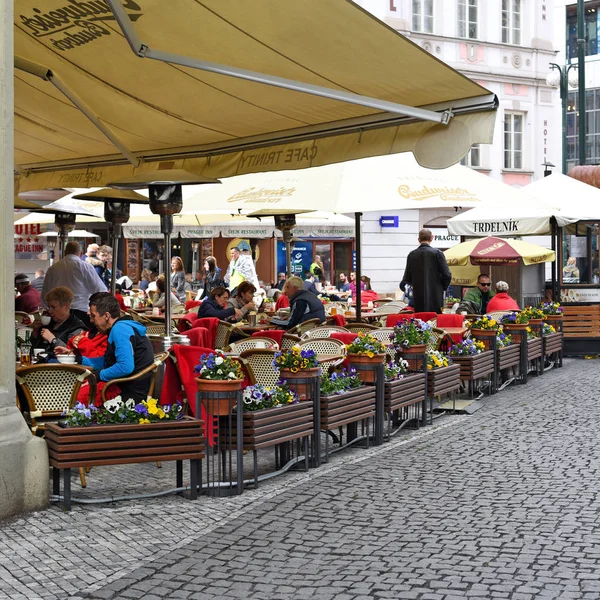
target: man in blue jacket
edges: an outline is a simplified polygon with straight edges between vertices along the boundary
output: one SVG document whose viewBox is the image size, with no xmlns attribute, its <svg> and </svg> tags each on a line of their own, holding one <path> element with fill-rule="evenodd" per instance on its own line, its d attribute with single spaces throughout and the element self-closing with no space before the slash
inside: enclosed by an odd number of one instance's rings
<svg viewBox="0 0 600 600">
<path fill-rule="evenodd" d="M 92 323 L 100 332 L 108 335 L 108 345 L 104 357 L 91 359 L 87 358 L 82 358 L 82 364 L 92 366 L 98 373 L 99 380 L 105 382 L 113 379 L 127 377 L 137 373 L 152 364 L 154 360 L 154 353 L 152 345 L 146 335 L 146 328 L 128 316 L 120 318 L 120 307 L 115 297 L 108 293 L 98 293 L 90 301 L 90 319 Z M 119 383 L 123 400 L 133 399 L 137 402 L 147 399 L 151 375 L 139 379 L 125 383 Z"/>
<path fill-rule="evenodd" d="M 300 277 L 293 276 L 288 279 L 284 288 L 284 292 L 290 300 L 290 319 L 284 320 L 275 318 L 271 319 L 271 323 L 275 324 L 284 329 L 290 329 L 295 326 L 311 319 L 318 318 L 322 323 L 326 319 L 323 305 L 320 299 L 313 293 L 304 289 L 304 282 Z"/>
</svg>

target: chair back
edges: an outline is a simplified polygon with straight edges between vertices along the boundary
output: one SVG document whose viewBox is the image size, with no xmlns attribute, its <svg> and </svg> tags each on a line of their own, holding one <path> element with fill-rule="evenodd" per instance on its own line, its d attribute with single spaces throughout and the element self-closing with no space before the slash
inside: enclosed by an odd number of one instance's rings
<svg viewBox="0 0 600 600">
<path fill-rule="evenodd" d="M 240 355 L 240 359 L 248 374 L 252 384 L 260 384 L 269 387 L 274 387 L 280 379 L 279 368 L 273 366 L 273 361 L 277 352 L 276 350 L 264 349 L 252 349 L 243 351 Z"/>
<path fill-rule="evenodd" d="M 461 327 L 464 322 L 464 315 L 456 314 L 441 314 L 437 316 L 435 326 L 442 328 L 449 327 Z"/>
<path fill-rule="evenodd" d="M 183 334 L 190 339 L 190 345 L 200 347 L 206 347 L 210 345 L 210 338 L 209 333 L 207 328 L 203 327 L 196 327 L 185 331 Z"/>
<path fill-rule="evenodd" d="M 261 349 L 279 350 L 279 346 L 275 340 L 265 337 L 251 337 L 229 344 L 229 351 L 238 354 L 246 350 L 253 349 Z"/>
<path fill-rule="evenodd" d="M 229 345 L 229 341 L 231 334 L 234 329 L 233 325 L 224 321 L 219 321 L 216 332 L 215 343 L 215 349 L 222 349 Z"/>
<path fill-rule="evenodd" d="M 336 356 L 331 356 L 325 359 L 319 360 L 319 365 L 323 374 L 326 374 L 337 367 L 342 365 L 346 359 L 346 355 L 338 355 Z"/>
<path fill-rule="evenodd" d="M 346 328 L 349 332 L 356 333 L 371 333 L 376 330 L 381 328 L 377 326 L 370 324 L 358 322 L 353 322 L 351 323 L 347 323 Z"/>
<path fill-rule="evenodd" d="M 17 370 L 16 380 L 27 402 L 27 408 L 32 424 L 32 431 L 36 428 L 44 428 L 42 424 L 38 425 L 36 419 L 58 420 L 62 413 L 75 405 L 79 391 L 84 382 L 89 382 L 89 393 L 88 403 L 92 401 L 95 396 L 96 382 L 91 370 L 80 365 L 69 365 L 68 364 L 44 364 L 22 367 Z"/>
<path fill-rule="evenodd" d="M 301 341 L 299 345 L 303 349 L 313 350 L 318 355 L 346 355 L 346 345 L 339 340 L 330 338 L 313 338 Z"/>
<path fill-rule="evenodd" d="M 413 317 L 421 320 L 425 322 L 438 317 L 437 313 L 433 312 L 417 312 L 412 315 Z"/>
<path fill-rule="evenodd" d="M 290 350 L 294 345 L 298 345 L 300 343 L 301 339 L 299 336 L 287 333 L 285 333 L 282 337 L 280 348 L 283 351 Z"/>
<path fill-rule="evenodd" d="M 504 316 L 508 314 L 512 314 L 514 312 L 520 312 L 518 311 L 493 311 L 495 312 L 487 313 L 487 315 L 492 319 L 499 320 Z M 463 317 L 464 320 L 464 315 L 456 315 Z"/>
<path fill-rule="evenodd" d="M 399 306 L 396 306 L 390 303 L 389 303 L 374 309 L 373 313 L 379 315 L 390 315 L 399 313 L 403 309 Z"/>
<path fill-rule="evenodd" d="M 289 332 L 302 336 L 306 332 L 316 327 L 321 324 L 321 320 L 317 318 L 314 318 L 301 323 L 290 329 Z"/>
<path fill-rule="evenodd" d="M 328 338 L 332 332 L 350 332 L 347 328 L 336 326 L 328 326 L 319 326 L 304 333 L 301 339 L 324 338 Z"/>
<path fill-rule="evenodd" d="M 151 321 L 148 323 L 142 323 L 146 328 L 146 335 L 165 335 L 165 327 L 164 323 L 158 323 L 155 321 Z M 180 333 L 172 328 L 171 329 L 171 333 L 174 334 Z"/>
<path fill-rule="evenodd" d="M 369 333 L 379 341 L 387 346 L 393 345 L 390 337 L 393 332 L 393 328 L 378 328 L 378 329 Z"/>
<path fill-rule="evenodd" d="M 447 350 L 453 343 L 452 339 L 446 331 L 440 328 L 434 327 L 432 329 L 432 336 L 430 341 L 427 345 L 427 351 L 444 349 Z M 442 348 L 443 345 L 446 348 Z"/>
<path fill-rule="evenodd" d="M 128 309 L 125 311 L 127 315 L 131 316 L 133 320 L 137 322 L 141 322 L 141 320 L 140 316 L 138 312 L 132 309 Z"/>
<path fill-rule="evenodd" d="M 401 314 L 388 315 L 386 318 L 386 322 L 385 324 L 387 328 L 390 328 L 401 322 L 414 318 L 414 313 L 399 313 Z"/>
</svg>

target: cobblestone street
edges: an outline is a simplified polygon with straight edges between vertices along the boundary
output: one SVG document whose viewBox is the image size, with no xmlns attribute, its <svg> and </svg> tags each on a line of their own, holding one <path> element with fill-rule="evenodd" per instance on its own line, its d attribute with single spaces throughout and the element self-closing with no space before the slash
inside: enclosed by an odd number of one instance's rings
<svg viewBox="0 0 600 600">
<path fill-rule="evenodd" d="M 593 388 L 598 374 L 599 361 L 567 360 L 564 367 L 480 401 L 483 407 L 471 416 L 447 416 L 418 431 L 403 431 L 390 443 L 367 450 L 358 448 L 337 454 L 329 464 L 315 471 L 289 473 L 234 498 L 201 498 L 195 503 L 176 496 L 91 505 L 77 504 L 69 514 L 56 507 L 0 524 L 0 598 L 14 600 L 43 598 L 246 599 L 295 599 L 308 598 L 346 600 L 389 598 L 433 600 L 471 599 L 600 598 L 600 503 L 597 492 L 600 478 L 600 400 Z M 153 477 L 169 478 L 168 466 L 134 465 L 118 473 L 145 484 Z M 93 468 L 85 495 L 94 495 L 94 488 L 110 469 Z"/>
</svg>

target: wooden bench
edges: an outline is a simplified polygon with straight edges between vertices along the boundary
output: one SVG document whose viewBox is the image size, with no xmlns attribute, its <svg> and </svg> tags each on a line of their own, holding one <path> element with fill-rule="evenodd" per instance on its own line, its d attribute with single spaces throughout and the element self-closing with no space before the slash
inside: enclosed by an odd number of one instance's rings
<svg viewBox="0 0 600 600">
<path fill-rule="evenodd" d="M 63 486 L 64 490 L 63 505 L 66 510 L 70 510 L 71 502 L 70 473 L 71 468 L 151 462 L 159 462 L 173 460 L 177 461 L 176 480 L 177 487 L 183 487 L 183 475 L 182 460 L 190 460 L 190 475 L 191 499 L 197 499 L 200 466 L 200 462 L 204 457 L 204 422 L 190 417 L 185 417 L 180 420 L 167 421 L 146 424 L 98 425 L 83 427 L 62 427 L 56 423 L 48 424 L 45 439 L 48 446 L 50 464 L 53 468 L 53 494 L 60 495 L 60 471 L 63 470 Z"/>
</svg>

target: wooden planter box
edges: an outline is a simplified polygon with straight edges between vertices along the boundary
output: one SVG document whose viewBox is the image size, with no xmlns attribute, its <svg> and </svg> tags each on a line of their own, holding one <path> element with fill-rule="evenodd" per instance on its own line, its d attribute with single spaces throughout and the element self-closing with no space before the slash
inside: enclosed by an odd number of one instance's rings
<svg viewBox="0 0 600 600">
<path fill-rule="evenodd" d="M 298 403 L 275 408 L 270 408 L 254 411 L 244 411 L 243 416 L 243 450 L 257 450 L 312 435 L 313 429 L 313 403 L 308 401 Z M 232 438 L 235 442 L 237 429 L 236 419 L 232 419 L 233 423 Z"/>
<path fill-rule="evenodd" d="M 528 361 L 534 360 L 540 358 L 543 352 L 543 346 L 542 337 L 536 337 L 538 338 L 531 339 L 527 341 L 527 345 L 528 351 L 527 357 Z"/>
<path fill-rule="evenodd" d="M 559 332 L 546 336 L 543 336 L 543 355 L 548 356 L 561 351 L 563 347 L 563 334 Z"/>
<path fill-rule="evenodd" d="M 384 412 L 390 413 L 400 408 L 420 403 L 425 400 L 425 373 L 415 373 L 406 375 L 402 379 L 395 381 L 385 383 L 384 400 Z"/>
<path fill-rule="evenodd" d="M 428 396 L 438 396 L 451 393 L 460 388 L 461 383 L 460 376 L 460 365 L 456 364 L 453 364 L 446 367 L 434 369 L 428 371 Z"/>
<path fill-rule="evenodd" d="M 320 426 L 321 430 L 330 430 L 351 423 L 364 420 L 375 415 L 376 401 L 376 390 L 375 386 L 365 386 L 337 395 L 321 396 L 321 404 L 320 408 L 321 422 Z"/>
<path fill-rule="evenodd" d="M 497 359 L 498 369 L 501 370 L 520 365 L 520 344 L 514 343 L 510 345 L 497 350 Z"/>
<path fill-rule="evenodd" d="M 471 381 L 486 377 L 492 373 L 495 369 L 493 351 L 485 351 L 479 354 L 471 356 L 452 356 L 453 363 L 460 365 L 460 379 L 463 381 Z"/>
<path fill-rule="evenodd" d="M 84 427 L 62 427 L 55 423 L 48 424 L 45 437 L 48 447 L 50 464 L 54 469 L 54 493 L 59 494 L 59 470 L 63 469 L 64 481 L 64 507 L 70 509 L 70 469 L 80 467 L 168 461 L 173 460 L 178 461 L 178 487 L 182 486 L 179 462 L 190 459 L 191 491 L 192 499 L 197 497 L 197 461 L 204 459 L 204 422 L 190 417 L 185 417 L 180 420 L 159 422 L 146 424 L 100 425 Z"/>
</svg>

